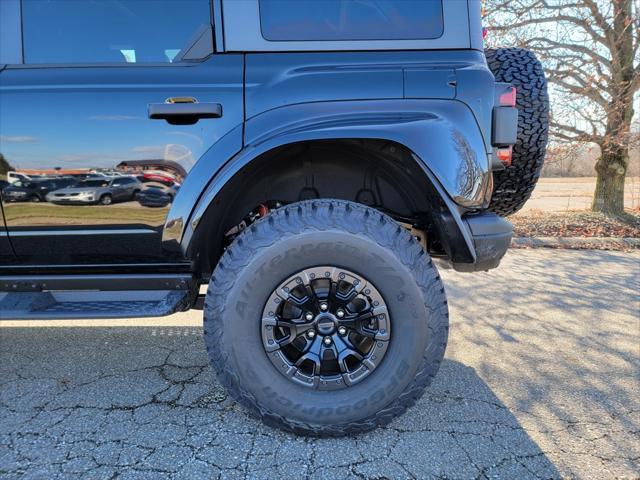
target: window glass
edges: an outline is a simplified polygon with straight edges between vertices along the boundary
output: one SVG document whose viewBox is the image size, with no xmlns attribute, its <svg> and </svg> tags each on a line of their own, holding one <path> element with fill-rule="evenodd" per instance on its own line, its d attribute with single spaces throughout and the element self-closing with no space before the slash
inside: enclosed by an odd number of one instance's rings
<svg viewBox="0 0 640 480">
<path fill-rule="evenodd" d="M 441 0 L 260 0 L 260 17 L 262 34 L 265 39 L 275 41 L 325 41 L 348 40 L 402 40 L 431 39 L 440 37 L 443 32 L 443 13 Z"/>
<path fill-rule="evenodd" d="M 109 183 L 99 180 L 88 180 L 86 181 L 81 182 L 80 186 L 85 187 L 99 187 Z"/>
<path fill-rule="evenodd" d="M 171 63 L 180 51 L 191 43 L 198 31 L 210 24 L 210 0 L 22 0 L 24 63 L 38 64 L 43 63 Z"/>
</svg>

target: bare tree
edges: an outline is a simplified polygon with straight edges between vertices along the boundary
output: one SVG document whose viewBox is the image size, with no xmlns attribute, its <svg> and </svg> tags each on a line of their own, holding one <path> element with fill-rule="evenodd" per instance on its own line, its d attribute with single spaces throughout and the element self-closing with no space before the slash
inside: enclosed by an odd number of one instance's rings
<svg viewBox="0 0 640 480">
<path fill-rule="evenodd" d="M 521 46 L 535 51 L 543 63 L 556 101 L 552 106 L 551 136 L 558 140 L 574 142 L 594 142 L 600 147 L 601 154 L 596 164 L 597 182 L 591 210 L 617 215 L 624 211 L 624 185 L 629 159 L 634 96 L 640 88 L 639 48 L 640 44 L 640 9 L 636 0 L 490 0 L 486 3 L 491 42 Z"/>
<path fill-rule="evenodd" d="M 10 171 L 14 170 L 12 166 L 7 161 L 2 153 L 0 153 L 0 175 L 4 176 Z"/>
</svg>

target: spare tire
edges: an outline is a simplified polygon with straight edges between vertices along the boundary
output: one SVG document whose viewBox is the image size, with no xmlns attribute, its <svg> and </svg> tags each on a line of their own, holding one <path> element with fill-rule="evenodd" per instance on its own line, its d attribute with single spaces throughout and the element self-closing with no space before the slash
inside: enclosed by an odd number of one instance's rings
<svg viewBox="0 0 640 480">
<path fill-rule="evenodd" d="M 512 163 L 503 170 L 498 170 L 493 173 L 494 187 L 489 209 L 500 216 L 507 216 L 520 210 L 529 198 L 538 180 L 545 156 L 548 137 L 549 117 L 549 99 L 547 89 L 547 84 L 542 65 L 533 52 L 518 48 L 501 48 L 485 51 L 488 64 L 497 82 L 511 83 L 517 89 L 518 125 L 518 137 L 513 149 Z"/>
</svg>

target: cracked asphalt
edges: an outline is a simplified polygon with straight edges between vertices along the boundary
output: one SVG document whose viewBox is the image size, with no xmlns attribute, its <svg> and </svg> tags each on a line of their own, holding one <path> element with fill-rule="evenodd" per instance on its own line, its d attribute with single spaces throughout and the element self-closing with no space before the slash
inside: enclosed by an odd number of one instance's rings
<svg viewBox="0 0 640 480">
<path fill-rule="evenodd" d="M 209 366 L 201 335 L 201 312 L 194 311 L 163 319 L 110 321 L 0 322 L 0 478 L 164 479 L 255 478 L 375 478 L 380 479 L 433 478 L 640 478 L 640 253 L 542 250 L 512 250 L 498 270 L 473 275 L 442 271 L 450 302 L 451 330 L 446 359 L 433 385 L 415 407 L 386 427 L 353 438 L 331 439 L 302 438 L 274 430 L 249 417 L 226 395 Z"/>
</svg>

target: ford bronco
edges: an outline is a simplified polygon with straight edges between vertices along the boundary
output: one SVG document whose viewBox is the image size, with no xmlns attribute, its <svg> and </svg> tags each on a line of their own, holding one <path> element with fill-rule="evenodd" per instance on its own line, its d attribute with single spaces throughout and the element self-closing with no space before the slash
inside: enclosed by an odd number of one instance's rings
<svg viewBox="0 0 640 480">
<path fill-rule="evenodd" d="M 436 265 L 467 272 L 496 268 L 509 246 L 512 230 L 503 217 L 519 209 L 531 193 L 544 158 L 548 119 L 546 84 L 540 64 L 530 52 L 513 48 L 485 51 L 479 0 L 91 0 L 1 0 L 0 5 L 0 151 L 5 171 L 41 178 L 80 178 L 132 179 L 151 178 L 176 187 L 175 196 L 152 208 L 127 197 L 124 202 L 82 202 L 83 184 L 67 189 L 70 202 L 2 202 L 0 213 L 0 317 L 4 319 L 94 318 L 160 316 L 200 306 L 204 311 L 204 340 L 214 369 L 231 396 L 268 424 L 304 434 L 339 435 L 365 431 L 390 421 L 415 402 L 435 376 L 444 355 L 448 332 L 447 299 Z M 203 303 L 199 287 L 209 284 Z"/>
</svg>

